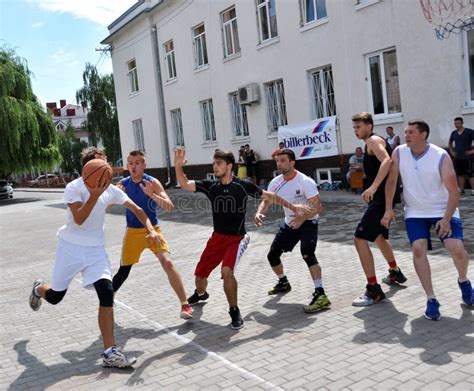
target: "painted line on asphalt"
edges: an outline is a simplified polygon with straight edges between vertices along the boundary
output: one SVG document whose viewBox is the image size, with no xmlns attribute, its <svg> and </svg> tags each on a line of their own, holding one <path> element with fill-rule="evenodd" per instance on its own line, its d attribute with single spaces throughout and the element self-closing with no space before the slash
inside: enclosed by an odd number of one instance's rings
<svg viewBox="0 0 474 391">
<path fill-rule="evenodd" d="M 170 330 L 165 326 L 155 321 L 149 319 L 149 318 L 133 308 L 117 300 L 113 300 L 118 304 L 123 307 L 137 315 L 141 316 L 143 321 L 145 321 L 153 325 L 159 329 L 164 331 L 172 335 L 179 340 L 196 348 L 207 355 L 212 357 L 235 370 L 239 371 L 245 376 L 253 380 L 256 380 L 263 384 L 272 388 L 276 390 L 283 390 L 283 389 L 266 380 L 251 372 L 245 369 L 240 367 L 232 362 L 213 351 L 210 351 L 205 348 L 197 343 L 181 335 L 174 331 Z"/>
</svg>

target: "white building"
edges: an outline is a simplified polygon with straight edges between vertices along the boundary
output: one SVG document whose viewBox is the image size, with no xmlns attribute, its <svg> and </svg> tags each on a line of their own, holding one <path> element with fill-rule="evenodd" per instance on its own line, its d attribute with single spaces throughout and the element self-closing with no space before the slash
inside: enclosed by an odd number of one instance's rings
<svg viewBox="0 0 474 391">
<path fill-rule="evenodd" d="M 74 130 L 75 137 L 81 141 L 86 142 L 89 146 L 89 134 L 85 127 L 87 119 L 87 108 L 84 108 L 78 105 L 67 104 L 66 100 L 62 99 L 58 108 L 56 102 L 50 102 L 46 104 L 47 111 L 52 115 L 54 125 L 58 133 L 64 132 L 68 125 L 70 123 Z"/>
<path fill-rule="evenodd" d="M 102 41 L 111 46 L 123 157 L 132 149 L 146 149 L 149 168 L 155 168 L 160 176 L 166 175 L 167 158 L 176 145 L 186 145 L 190 177 L 209 171 L 209 165 L 215 148 L 230 148 L 236 153 L 240 145 L 249 143 L 262 160 L 268 159 L 278 143 L 277 130 L 279 125 L 298 123 L 328 115 L 337 115 L 341 137 L 340 152 L 347 155 L 362 143 L 353 136 L 351 118 L 354 113 L 368 111 L 375 113 L 376 132 L 385 136 L 385 126 L 392 126 L 400 136 L 409 119 L 424 118 L 431 126 L 430 142 L 446 147 L 455 116 L 463 115 L 467 126 L 474 128 L 474 29 L 441 41 L 436 39 L 433 28 L 425 19 L 419 2 L 413 0 L 166 0 L 141 0 L 109 26 L 110 35 Z M 342 166 L 342 159 L 338 156 L 304 161 L 305 168 Z M 254 103 L 240 106 L 237 94 L 242 85 Z M 260 175 L 265 176 L 274 168 L 269 160 L 260 167 Z"/>
</svg>

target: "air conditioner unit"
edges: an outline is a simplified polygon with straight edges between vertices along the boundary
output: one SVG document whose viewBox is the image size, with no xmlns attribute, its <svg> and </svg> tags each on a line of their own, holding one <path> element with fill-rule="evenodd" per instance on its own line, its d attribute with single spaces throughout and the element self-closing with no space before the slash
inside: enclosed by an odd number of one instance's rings
<svg viewBox="0 0 474 391">
<path fill-rule="evenodd" d="M 259 92 L 259 87 L 257 83 L 251 83 L 244 86 L 238 88 L 238 99 L 240 104 L 246 105 L 250 105 L 250 104 L 255 102 L 259 102 L 260 97 Z"/>
</svg>

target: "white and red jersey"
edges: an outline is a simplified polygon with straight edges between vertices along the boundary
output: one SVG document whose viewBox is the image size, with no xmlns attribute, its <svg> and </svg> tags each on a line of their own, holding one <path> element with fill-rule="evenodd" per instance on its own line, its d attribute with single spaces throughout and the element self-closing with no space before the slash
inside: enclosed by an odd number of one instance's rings
<svg viewBox="0 0 474 391">
<path fill-rule="evenodd" d="M 273 179 L 268 186 L 268 191 L 274 193 L 292 204 L 301 204 L 308 205 L 308 199 L 312 198 L 319 195 L 316 183 L 313 179 L 296 170 L 294 176 L 288 179 L 285 179 L 282 174 Z M 288 225 L 295 216 L 294 212 L 284 207 L 285 219 L 285 223 Z M 317 220 L 319 216 L 316 214 L 306 220 Z"/>
</svg>

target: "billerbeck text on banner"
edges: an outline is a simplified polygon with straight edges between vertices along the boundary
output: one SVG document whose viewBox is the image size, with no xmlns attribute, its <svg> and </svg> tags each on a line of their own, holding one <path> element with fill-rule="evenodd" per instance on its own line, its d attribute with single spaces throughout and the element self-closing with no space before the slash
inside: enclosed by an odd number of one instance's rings
<svg viewBox="0 0 474 391">
<path fill-rule="evenodd" d="M 336 116 L 335 116 L 310 121 L 305 123 L 283 126 L 279 127 L 278 131 L 279 141 L 284 143 L 286 148 L 292 149 L 295 153 L 297 159 L 303 159 L 316 158 L 337 155 L 339 154 L 336 133 Z"/>
</svg>

